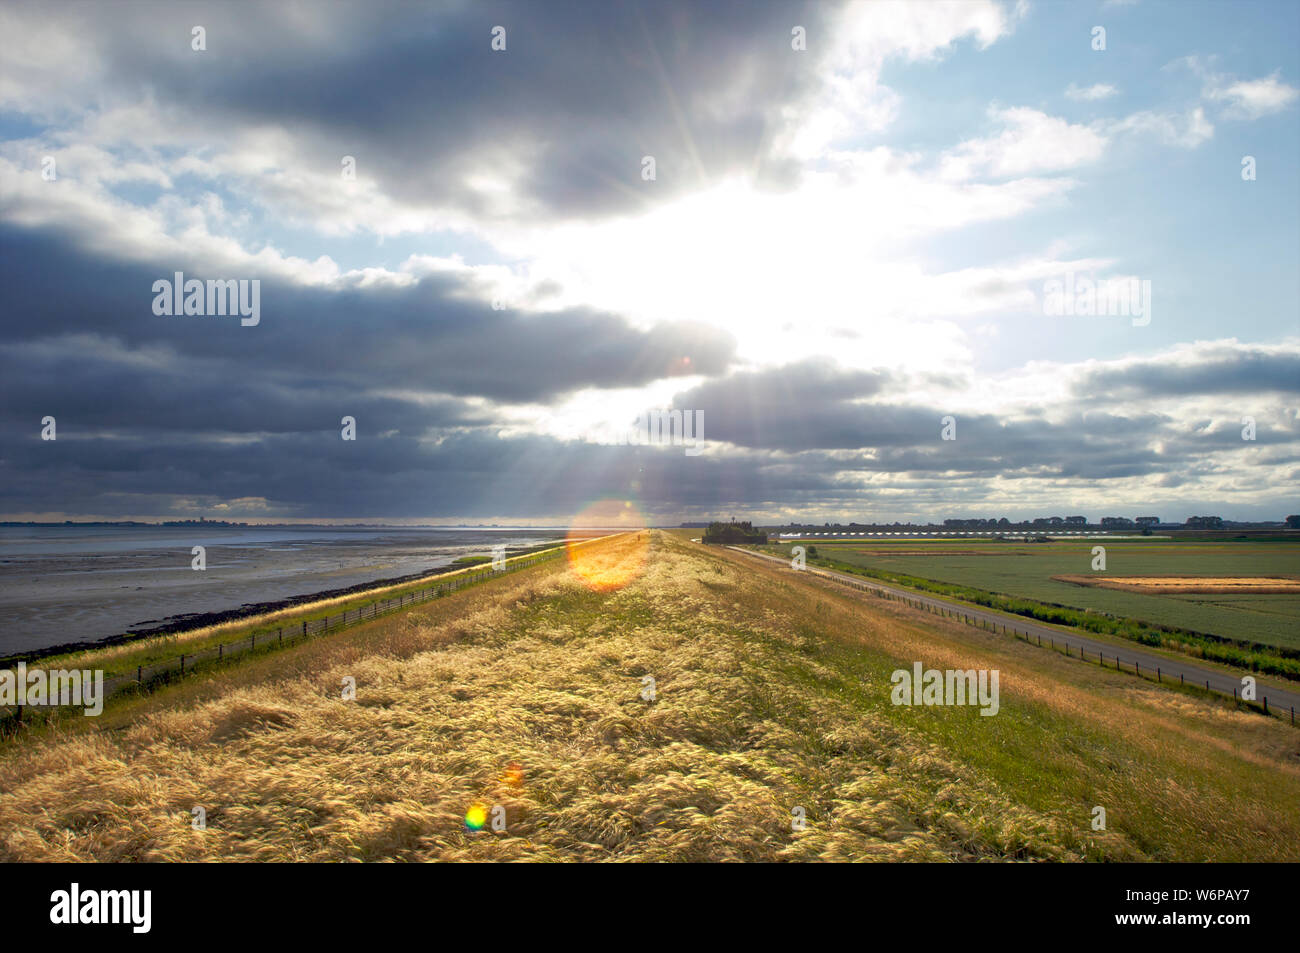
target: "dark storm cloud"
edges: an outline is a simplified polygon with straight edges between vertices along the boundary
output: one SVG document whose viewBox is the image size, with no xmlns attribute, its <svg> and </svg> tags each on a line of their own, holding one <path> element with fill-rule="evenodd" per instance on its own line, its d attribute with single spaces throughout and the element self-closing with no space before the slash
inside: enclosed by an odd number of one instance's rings
<svg viewBox="0 0 1300 953">
<path fill-rule="evenodd" d="M 1118 397 L 1139 395 L 1158 398 L 1197 395 L 1259 393 L 1269 391 L 1300 393 L 1300 353 L 1274 351 L 1244 346 L 1213 351 L 1192 362 L 1150 360 L 1092 370 L 1076 383 L 1075 392 L 1081 396 Z"/>
<path fill-rule="evenodd" d="M 970 439 L 958 415 L 958 440 L 939 441 L 936 426 L 914 435 L 910 445 L 858 452 L 815 450 L 792 453 L 756 449 L 715 447 L 701 456 L 686 457 L 681 448 L 602 446 L 535 435 L 504 436 L 495 426 L 454 427 L 423 441 L 405 432 L 385 434 L 360 413 L 356 442 L 343 441 L 334 425 L 298 432 L 245 434 L 238 440 L 201 432 L 120 429 L 116 432 L 70 426 L 55 443 L 38 440 L 36 420 L 17 433 L 8 427 L 0 467 L 6 511 L 59 511 L 126 516 L 145 514 L 192 516 L 239 498 L 265 499 L 268 508 L 236 507 L 237 515 L 331 518 L 441 518 L 566 516 L 605 496 L 631 500 L 648 513 L 714 512 L 729 506 L 779 509 L 810 506 L 853 511 L 872 506 L 881 490 L 907 490 L 908 507 L 975 504 L 987 493 L 982 478 L 998 477 L 1011 487 L 1022 477 L 1095 484 L 1150 474 L 1175 487 L 1188 475 L 1213 475 L 1196 435 L 1181 436 L 1167 423 L 1149 431 L 1152 420 L 1136 420 L 1095 433 L 1060 427 L 1005 425 L 995 431 L 1007 439 Z M 937 419 L 936 411 L 916 410 L 917 416 Z M 896 508 L 896 496 L 879 502 Z"/>
<path fill-rule="evenodd" d="M 534 436 L 506 438 L 489 429 L 451 432 L 439 441 L 419 442 L 403 436 L 379 436 L 361 429 L 356 442 L 344 442 L 337 433 L 267 435 L 247 443 L 231 443 L 180 434 L 160 440 L 141 435 L 115 438 L 76 434 L 43 443 L 34 435 L 9 441 L 0 466 L 7 508 L 16 512 L 75 506 L 75 512 L 124 516 L 141 513 L 192 514 L 191 500 L 203 510 L 235 498 L 266 498 L 272 515 L 320 518 L 382 518 L 573 514 L 594 500 L 609 497 L 633 500 L 647 509 L 719 505 L 726 501 L 768 501 L 823 497 L 836 486 L 832 475 L 812 467 L 768 466 L 760 454 L 733 454 L 712 459 L 685 457 L 679 449 L 598 446 Z"/>
<path fill-rule="evenodd" d="M 957 407 L 930 407 L 889 401 L 907 392 L 906 382 L 883 370 L 844 369 L 827 360 L 812 360 L 754 372 L 741 372 L 698 386 L 673 398 L 676 408 L 704 410 L 708 438 L 756 449 L 796 452 L 816 449 L 873 451 L 872 459 L 891 469 L 985 469 L 1000 460 L 1018 466 L 1037 465 L 1053 455 L 1047 448 L 1058 428 L 1040 420 L 1005 421 L 986 413 L 971 413 Z M 1123 423 L 1122 419 L 1094 413 L 1088 417 L 1102 432 Z M 955 417 L 957 440 L 943 441 L 944 418 Z"/>
<path fill-rule="evenodd" d="M 709 439 L 726 441 L 740 446 L 791 451 L 814 449 L 858 448 L 869 445 L 871 422 L 866 419 L 869 411 L 852 401 L 880 393 L 889 376 L 881 371 L 843 370 L 828 360 L 811 360 L 772 369 L 737 373 L 723 379 L 709 381 L 674 397 L 675 408 L 704 411 Z M 919 423 L 908 410 L 906 422 L 892 421 L 885 425 L 898 437 L 907 431 L 913 439 L 919 431 Z M 888 410 L 878 416 L 889 416 Z"/>
<path fill-rule="evenodd" d="M 792 453 L 804 466 L 922 476 L 927 473 L 959 473 L 962 477 L 1051 478 L 1103 480 L 1139 477 L 1188 467 L 1205 454 L 1222 451 L 1253 451 L 1261 445 L 1294 443 L 1300 435 L 1294 418 L 1258 421 L 1256 442 L 1244 442 L 1237 424 L 1191 425 L 1160 413 L 1081 409 L 1050 422 L 1040 416 L 1001 417 L 962 406 L 928 406 L 886 402 L 907 389 L 886 371 L 845 370 L 825 361 L 807 361 L 755 372 L 738 372 L 675 396 L 676 408 L 703 410 L 707 438 L 750 450 Z M 943 440 L 944 418 L 954 418 L 956 440 Z"/>
<path fill-rule="evenodd" d="M 299 371 L 261 371 L 243 374 L 229 361 L 178 356 L 173 351 L 127 350 L 113 340 L 89 335 L 0 347 L 0 389 L 6 397 L 0 416 L 5 426 L 21 432 L 45 415 L 55 416 L 62 436 L 101 431 L 183 431 L 189 433 L 277 433 L 337 430 L 341 415 L 354 416 L 372 430 L 397 430 L 414 436 L 430 428 L 487 424 L 493 418 L 482 409 L 448 397 L 415 401 L 368 394 L 344 381 L 326 380 Z"/>
<path fill-rule="evenodd" d="M 410 288 L 331 291 L 263 280 L 260 324 L 245 328 L 234 318 L 154 315 L 152 284 L 161 277 L 170 280 L 179 263 L 160 262 L 152 267 L 118 264 L 93 258 L 48 235 L 0 227 L 0 283 L 6 288 L 7 302 L 0 319 L 0 342 L 10 345 L 88 334 L 116 338 L 129 348 L 166 347 L 179 356 L 157 374 L 183 379 L 202 361 L 199 375 L 237 401 L 231 392 L 247 388 L 256 399 L 259 388 L 300 386 L 338 394 L 383 388 L 479 397 L 508 402 L 545 401 L 586 386 L 627 387 L 688 373 L 716 374 L 730 363 L 735 341 L 726 333 L 698 324 L 666 323 L 641 331 L 619 316 L 582 309 L 539 314 L 493 309 L 488 303 L 464 300 L 462 280 L 452 275 L 429 276 Z M 87 359 L 86 376 L 101 386 L 94 393 L 103 398 L 106 369 L 94 367 L 93 356 L 72 349 L 60 368 L 57 343 L 47 346 L 46 371 L 73 389 Z M 186 277 L 220 278 L 228 275 L 191 272 Z M 124 378 L 122 388 L 137 386 Z"/>
<path fill-rule="evenodd" d="M 462 298 L 466 290 L 454 274 L 427 277 L 411 288 L 332 292 L 267 280 L 262 285 L 260 325 L 241 328 L 237 318 L 154 316 L 152 281 L 172 274 L 171 262 L 150 267 L 102 261 L 47 233 L 0 227 L 0 283 L 6 290 L 0 336 L 0 512 L 60 512 L 125 516 L 193 513 L 185 502 L 266 498 L 270 515 L 313 517 L 451 515 L 462 512 L 547 513 L 606 485 L 591 458 L 552 441 L 503 441 L 496 438 L 497 402 L 550 401 L 573 389 L 592 386 L 627 387 L 682 373 L 719 373 L 731 359 L 734 341 L 718 330 L 672 322 L 640 331 L 617 316 L 581 310 L 541 314 L 501 311 Z M 40 421 L 49 414 L 57 420 L 58 440 L 39 440 Z M 356 417 L 358 442 L 340 439 L 342 416 Z M 465 427 L 482 430 L 472 439 L 459 434 Z"/>
<path fill-rule="evenodd" d="M 256 274 L 213 273 L 178 259 L 124 264 L 85 250 L 93 238 L 138 241 L 128 224 L 117 237 L 0 226 L 0 512 L 193 516 L 238 499 L 266 500 L 229 514 L 234 517 L 379 518 L 561 515 L 609 495 L 669 513 L 726 507 L 867 507 L 882 491 L 907 489 L 911 506 L 979 502 L 994 479 L 1098 482 L 1156 475 L 1168 487 L 1223 470 L 1206 455 L 1238 451 L 1278 465 L 1295 459 L 1296 420 L 1260 420 L 1258 444 L 1242 443 L 1235 422 L 1189 423 L 1116 403 L 1131 398 L 1300 390 L 1300 356 L 1227 348 L 1198 363 L 1147 362 L 1092 371 L 1078 386 L 1078 412 L 997 417 L 967 405 L 931 406 L 910 395 L 917 383 L 960 391 L 967 379 L 941 368 L 911 381 L 887 370 L 850 370 L 822 360 L 730 375 L 736 342 L 715 328 L 665 320 L 649 329 L 597 310 L 496 311 L 457 273 L 428 274 L 412 286 L 323 289 Z M 192 157 L 219 156 L 245 132 L 266 132 L 290 152 L 272 158 L 338 176 L 340 156 L 355 155 L 361 175 L 405 207 L 458 209 L 481 223 L 503 215 L 540 222 L 632 212 L 740 169 L 770 187 L 794 175 L 771 144 L 813 84 L 833 3 L 525 3 L 516 4 L 83 4 L 55 6 L 59 26 L 86 48 L 61 43 L 19 59 L 28 64 L 74 51 L 43 84 L 25 75 L 31 115 L 75 123 L 101 109 L 149 103 L 143 123 L 175 124 L 176 143 L 211 135 Z M 705 442 L 726 442 L 695 458 L 673 448 L 603 447 L 506 429 L 499 404 L 553 404 L 576 389 L 634 387 L 689 373 L 706 379 L 675 397 L 674 407 L 703 411 Z M 262 278 L 261 324 L 243 329 L 237 319 L 154 316 L 152 283 L 178 270 L 193 278 Z M 229 195 L 237 215 L 258 203 L 257 188 L 291 188 L 235 175 L 199 184 Z M 516 202 L 505 210 L 466 183 L 476 175 L 513 182 Z M 274 220 L 314 214 L 314 197 L 287 195 Z M 790 51 L 790 27 L 808 27 L 810 53 Z M 58 418 L 59 440 L 38 438 L 44 415 Z M 490 29 L 507 27 L 507 52 L 490 51 Z M 657 158 L 657 182 L 640 181 L 640 159 Z M 189 31 L 206 27 L 208 51 L 192 53 Z M 358 440 L 340 439 L 341 416 L 357 418 Z M 957 440 L 939 437 L 946 415 L 956 417 Z"/>
<path fill-rule="evenodd" d="M 1207 452 L 1271 450 L 1274 464 L 1294 459 L 1296 420 L 1260 420 L 1258 444 L 1245 444 L 1225 421 L 1182 422 L 1148 411 L 1084 408 L 1054 424 L 1037 415 L 1006 419 L 960 406 L 924 406 L 906 399 L 911 382 L 890 371 L 845 369 L 822 359 L 716 378 L 676 395 L 675 407 L 705 412 L 705 441 L 733 445 L 689 459 L 679 449 L 597 446 L 536 435 L 501 436 L 493 408 L 465 398 L 546 400 L 574 386 L 629 385 L 689 369 L 713 376 L 724 372 L 732 347 L 714 334 L 671 326 L 640 333 L 618 318 L 582 312 L 526 316 L 460 301 L 456 277 L 442 275 L 405 290 L 329 292 L 274 283 L 264 286 L 262 324 L 250 329 L 232 320 L 153 316 L 151 283 L 170 269 L 118 265 L 94 259 L 49 236 L 7 228 L 0 276 L 10 293 L 0 326 L 0 481 L 3 511 L 119 515 L 191 515 L 236 499 L 266 500 L 267 510 L 243 509 L 233 515 L 339 518 L 457 517 L 572 513 L 602 495 L 631 498 L 650 510 L 705 511 L 720 507 L 863 506 L 873 498 L 863 481 L 885 477 L 894 485 L 935 480 L 948 487 L 944 502 L 960 501 L 970 479 L 1103 481 L 1153 475 L 1176 487 L 1186 474 L 1205 475 Z M 39 440 L 40 417 L 59 419 L 59 441 Z M 340 439 L 339 418 L 357 417 L 358 441 Z M 940 440 L 943 416 L 957 418 L 957 440 Z"/>
<path fill-rule="evenodd" d="M 468 175 L 497 174 L 515 182 L 525 217 L 585 216 L 639 208 L 646 200 L 640 162 L 645 154 L 657 158 L 656 199 L 684 191 L 737 167 L 772 180 L 788 179 L 793 170 L 769 152 L 784 109 L 813 88 L 818 42 L 806 54 L 791 51 L 791 27 L 802 24 L 816 38 L 839 4 L 783 2 L 589 3 L 319 4 L 78 5 L 60 7 L 93 50 L 99 101 L 129 101 L 149 94 L 164 113 L 200 115 L 217 136 L 243 128 L 280 128 L 292 133 L 300 160 L 337 172 L 340 155 L 354 155 L 363 174 L 377 179 L 385 193 L 417 205 L 458 207 L 480 217 L 494 214 L 489 202 L 463 185 Z M 197 23 L 206 28 L 207 50 L 199 55 L 190 50 L 190 30 Z M 491 30 L 506 27 L 506 51 L 491 50 Z"/>
</svg>

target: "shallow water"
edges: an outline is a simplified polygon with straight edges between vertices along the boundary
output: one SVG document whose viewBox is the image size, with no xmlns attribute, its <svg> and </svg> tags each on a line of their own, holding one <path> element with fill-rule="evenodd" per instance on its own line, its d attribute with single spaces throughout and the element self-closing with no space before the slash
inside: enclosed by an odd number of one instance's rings
<svg viewBox="0 0 1300 953">
<path fill-rule="evenodd" d="M 89 641 L 157 625 L 176 615 L 225 610 L 436 569 L 467 555 L 491 555 L 492 547 L 503 543 L 511 549 L 563 538 L 559 530 L 300 528 L 54 526 L 50 527 L 0 527 L 0 656 L 71 642 Z M 193 545 L 206 547 L 206 571 L 191 569 Z"/>
</svg>

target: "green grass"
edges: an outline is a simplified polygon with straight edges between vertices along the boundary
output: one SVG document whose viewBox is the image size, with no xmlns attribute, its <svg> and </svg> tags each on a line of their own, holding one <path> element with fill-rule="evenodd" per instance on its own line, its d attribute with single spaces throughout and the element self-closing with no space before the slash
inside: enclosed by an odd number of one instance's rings
<svg viewBox="0 0 1300 953">
<path fill-rule="evenodd" d="M 155 861 L 592 860 L 647 861 L 916 860 L 1295 861 L 1300 843 L 1300 736 L 1287 725 L 1006 640 L 724 551 L 652 533 L 647 554 L 630 535 L 599 543 L 588 556 L 622 586 L 594 592 L 559 560 L 150 695 L 92 725 L 71 718 L 56 731 L 26 733 L 0 748 L 0 861 Z M 895 707 L 890 696 L 890 673 L 915 661 L 939 668 L 995 667 L 1002 673 L 1000 713 L 983 718 L 974 707 Z M 507 830 L 468 834 L 462 818 L 472 803 L 503 805 Z M 189 822 L 194 804 L 208 809 L 208 830 L 196 834 Z M 1107 809 L 1108 830 L 1090 828 L 1095 805 Z M 343 676 L 355 678 L 356 700 L 339 698 Z M 641 694 L 644 674 L 657 679 L 657 699 Z M 807 829 L 791 826 L 794 807 L 806 809 Z M 522 767 L 522 781 L 509 783 L 503 773 L 511 763 Z"/>
<path fill-rule="evenodd" d="M 822 555 L 847 564 L 917 577 L 1052 604 L 1107 613 L 1120 617 L 1219 636 L 1227 639 L 1300 649 L 1300 595 L 1152 595 L 1081 586 L 1051 579 L 1055 575 L 1091 573 L 1092 546 L 1105 545 L 1108 575 L 1300 575 L 1300 542 L 1219 541 L 1214 542 L 1081 540 L 1036 544 L 1001 543 L 988 541 L 934 543 L 910 540 L 886 543 L 817 544 Z M 913 552 L 925 549 L 926 555 L 884 555 L 890 548 Z"/>
<path fill-rule="evenodd" d="M 1087 817 L 1095 800 L 1124 805 L 1122 832 L 1145 856 L 1167 857 L 1171 840 L 1185 850 L 1205 837 L 1193 820 L 1173 812 L 1115 768 L 1118 763 L 1132 768 L 1139 759 L 1107 730 L 1039 705 L 1011 705 L 990 720 L 979 716 L 977 709 L 953 707 L 921 710 L 887 704 L 881 693 L 867 689 L 879 677 L 879 670 L 898 663 L 877 652 L 828 640 L 819 648 L 818 659 L 824 666 L 820 679 L 805 674 L 798 665 L 786 665 L 780 672 L 782 682 L 819 681 L 819 688 L 847 699 L 863 718 L 887 719 L 901 731 L 919 733 L 945 751 L 956 751 L 1005 791 L 1013 792 L 1017 803 L 1039 815 Z M 1119 859 L 1083 835 L 1069 841 L 1082 857 L 1094 860 Z M 1206 770 L 1194 770 L 1191 777 L 1183 767 L 1180 782 L 1198 788 L 1217 787 L 1221 781 Z M 1108 769 L 1117 776 L 1106 784 L 1115 793 L 1099 798 L 1098 771 Z M 1207 861 L 1215 854 L 1203 843 L 1189 855 Z M 1251 796 L 1265 795 L 1266 785 L 1257 785 Z M 1110 807 L 1110 825 L 1116 825 L 1114 806 Z M 832 682 L 825 678 L 826 671 L 835 673 Z"/>
<path fill-rule="evenodd" d="M 1051 575 L 1051 568 L 1032 568 L 1050 560 L 977 550 L 968 545 L 945 543 L 946 554 L 881 557 L 863 550 L 870 547 L 823 545 L 815 565 L 873 577 L 885 581 L 1054 624 L 1077 627 L 1093 633 L 1117 637 L 1253 671 L 1293 679 L 1300 679 L 1300 651 L 1290 645 L 1255 641 L 1131 617 L 1094 607 L 1105 600 L 1090 600 L 1093 605 L 1082 608 L 1034 599 L 1010 593 L 888 569 L 882 565 L 898 565 L 912 570 L 923 564 L 922 572 L 935 572 L 935 563 L 942 565 L 953 559 L 966 561 L 968 568 L 987 559 L 1018 560 L 1019 575 L 1009 578 L 1006 570 L 992 578 L 994 583 L 1023 591 L 1036 580 L 1024 578 L 1036 572 Z M 1204 600 L 1242 602 L 1264 598 L 1277 615 L 1286 616 L 1296 599 L 1288 596 L 1204 596 Z M 1050 581 L 1060 586 L 1089 593 L 1129 595 Z M 961 574 L 949 568 L 942 571 L 950 578 L 980 578 L 977 569 Z M 769 551 L 789 555 L 789 545 L 766 547 Z M 1171 597 L 1137 596 L 1145 601 Z M 1201 574 L 1216 574 L 1222 570 L 1202 570 Z M 1151 569 L 1146 572 L 1169 572 L 1165 569 Z M 1252 608 L 1241 608 L 1239 612 L 1258 611 Z"/>
</svg>

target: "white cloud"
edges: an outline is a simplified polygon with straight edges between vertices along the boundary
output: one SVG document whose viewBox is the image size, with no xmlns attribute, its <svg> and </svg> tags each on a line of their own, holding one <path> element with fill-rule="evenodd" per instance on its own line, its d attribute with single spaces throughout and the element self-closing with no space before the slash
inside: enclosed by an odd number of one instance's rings
<svg viewBox="0 0 1300 953">
<path fill-rule="evenodd" d="M 1205 92 L 1206 98 L 1228 104 L 1223 113 L 1224 118 L 1253 120 L 1285 109 L 1300 96 L 1300 90 L 1281 81 L 1277 72 L 1268 77 L 1250 81 L 1237 81 L 1211 85 Z"/>
<path fill-rule="evenodd" d="M 891 58 L 913 61 L 938 59 L 960 40 L 971 38 L 982 50 L 1012 30 L 1005 8 L 988 0 L 914 3 L 903 0 L 881 0 L 877 2 L 850 4 L 826 41 L 828 46 L 818 65 L 823 73 L 821 88 L 809 102 L 787 108 L 783 117 L 789 125 L 776 140 L 775 151 L 805 159 L 822 154 L 840 141 L 882 131 L 896 118 L 902 102 L 897 94 L 878 80 L 885 64 Z"/>
<path fill-rule="evenodd" d="M 943 178 L 953 181 L 964 181 L 981 176 L 1003 177 L 1042 172 L 1058 172 L 1095 161 L 1104 153 L 1107 138 L 1089 126 L 1074 124 L 1027 107 L 1000 109 L 990 108 L 990 117 L 1004 126 L 1002 132 L 992 137 L 967 140 L 945 154 L 941 165 Z"/>
<path fill-rule="evenodd" d="M 1087 87 L 1080 87 L 1072 82 L 1065 91 L 1066 97 L 1076 101 L 1099 101 L 1115 95 L 1119 92 L 1118 88 L 1109 84 L 1100 83 Z"/>
<path fill-rule="evenodd" d="M 1196 148 L 1213 137 L 1216 128 L 1206 117 L 1204 109 L 1198 106 L 1192 109 L 1183 117 L 1144 111 L 1132 114 L 1124 119 L 1110 123 L 1110 134 L 1130 133 L 1153 135 L 1165 144 L 1183 148 Z"/>
<path fill-rule="evenodd" d="M 1204 62 L 1198 55 L 1190 55 L 1177 59 L 1164 68 L 1186 67 L 1203 80 L 1202 97 L 1207 101 L 1224 104 L 1220 114 L 1225 119 L 1252 120 L 1278 112 L 1286 108 L 1300 96 L 1300 90 L 1282 81 L 1279 69 L 1268 77 L 1252 80 L 1240 80 L 1230 74 L 1215 72 L 1212 67 L 1219 59 L 1214 55 Z"/>
<path fill-rule="evenodd" d="M 577 223 L 513 234 L 498 247 L 524 263 L 527 285 L 549 283 L 563 289 L 559 299 L 566 305 L 586 305 L 622 314 L 645 327 L 667 317 L 700 321 L 735 335 L 741 361 L 763 365 L 831 354 L 847 366 L 919 369 L 970 367 L 977 348 L 964 318 L 1038 311 L 1037 297 L 1044 279 L 1067 272 L 1105 271 L 1112 263 L 1104 260 L 1058 261 L 1050 255 L 1012 263 L 945 271 L 935 269 L 913 251 L 918 241 L 975 223 L 1003 220 L 1063 198 L 1076 183 L 1068 178 L 1022 178 L 999 184 L 945 182 L 923 168 L 921 158 L 880 149 L 837 155 L 832 170 L 807 176 L 796 191 L 764 194 L 737 180 L 654 209 L 643 216 L 599 224 Z"/>
</svg>

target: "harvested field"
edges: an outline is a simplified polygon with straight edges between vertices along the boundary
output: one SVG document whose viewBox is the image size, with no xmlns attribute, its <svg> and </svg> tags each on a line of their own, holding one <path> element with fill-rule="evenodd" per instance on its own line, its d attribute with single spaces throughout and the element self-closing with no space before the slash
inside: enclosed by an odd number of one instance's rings
<svg viewBox="0 0 1300 953">
<path fill-rule="evenodd" d="M 1228 594 L 1232 593 L 1287 594 L 1300 593 L 1300 576 L 1209 577 L 1160 575 L 1156 576 L 1135 576 L 1055 575 L 1052 579 L 1078 585 L 1152 594 Z"/>
</svg>

